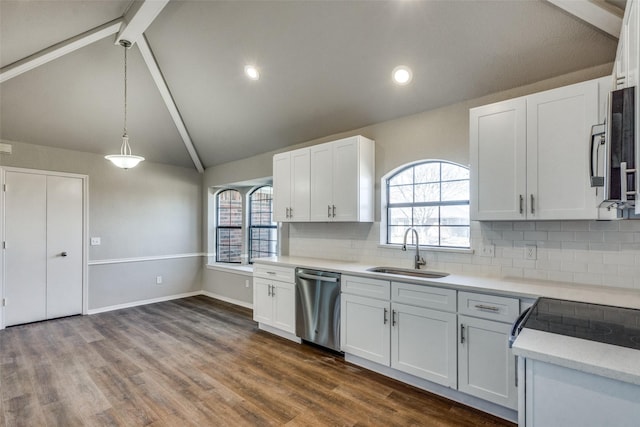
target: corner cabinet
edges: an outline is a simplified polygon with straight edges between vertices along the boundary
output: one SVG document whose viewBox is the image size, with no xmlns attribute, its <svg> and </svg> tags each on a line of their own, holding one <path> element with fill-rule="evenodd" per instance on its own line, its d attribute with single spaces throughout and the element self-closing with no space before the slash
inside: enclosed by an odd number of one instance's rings
<svg viewBox="0 0 640 427">
<path fill-rule="evenodd" d="M 374 142 L 361 136 L 356 136 L 314 146 L 310 148 L 310 188 L 310 220 L 320 222 L 342 221 L 347 222 L 372 222 L 374 210 Z"/>
<path fill-rule="evenodd" d="M 375 142 L 362 136 L 354 136 L 335 141 L 275 155 L 273 159 L 274 201 L 274 219 L 279 222 L 372 222 L 374 216 Z"/>
<path fill-rule="evenodd" d="M 295 274 L 293 268 L 288 268 L 255 264 L 254 272 L 253 318 L 260 328 L 295 341 L 300 342 L 295 336 Z"/>
<path fill-rule="evenodd" d="M 603 198 L 602 189 L 591 188 L 589 175 L 590 161 L 589 142 L 591 127 L 604 121 L 606 96 L 612 82 L 606 77 L 476 108 L 470 110 L 471 220 L 535 220 L 598 219 L 598 207 Z"/>
<path fill-rule="evenodd" d="M 278 222 L 292 222 L 309 221 L 310 182 L 309 180 L 310 174 L 310 152 L 308 148 L 273 155 L 273 188 L 274 220 Z"/>
</svg>

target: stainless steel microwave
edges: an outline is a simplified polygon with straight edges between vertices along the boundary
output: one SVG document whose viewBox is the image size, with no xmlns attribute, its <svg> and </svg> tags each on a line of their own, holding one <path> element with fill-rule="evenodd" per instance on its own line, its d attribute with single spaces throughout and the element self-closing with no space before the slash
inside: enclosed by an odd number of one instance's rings
<svg viewBox="0 0 640 427">
<path fill-rule="evenodd" d="M 592 187 L 604 187 L 604 201 L 616 204 L 620 208 L 634 206 L 637 196 L 637 153 L 638 147 L 635 146 L 635 93 L 635 87 L 614 90 L 610 93 L 606 126 L 606 130 L 592 131 L 591 142 L 592 163 L 591 178 Z M 604 171 L 604 176 L 598 176 L 600 171 Z"/>
</svg>

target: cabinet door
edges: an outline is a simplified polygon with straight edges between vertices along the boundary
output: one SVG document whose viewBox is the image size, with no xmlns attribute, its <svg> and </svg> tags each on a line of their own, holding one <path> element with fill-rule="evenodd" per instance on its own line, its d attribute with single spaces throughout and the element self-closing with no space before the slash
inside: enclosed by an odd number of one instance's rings
<svg viewBox="0 0 640 427">
<path fill-rule="evenodd" d="M 625 12 L 623 27 L 625 45 L 624 45 L 626 73 L 625 87 L 629 87 L 638 86 L 639 82 L 639 76 L 640 38 L 640 9 L 638 0 L 628 0 Z M 635 108 L 637 112 L 638 107 Z"/>
<path fill-rule="evenodd" d="M 273 321 L 273 299 L 271 295 L 271 288 L 272 282 L 267 280 L 256 277 L 254 277 L 253 284 L 254 288 L 253 311 L 253 319 L 254 321 L 271 325 Z"/>
<path fill-rule="evenodd" d="M 346 353 L 352 354 L 389 367 L 390 359 L 390 345 L 389 302 L 369 298 L 342 294 L 341 299 L 341 349 Z"/>
<path fill-rule="evenodd" d="M 392 307 L 392 320 L 391 367 L 410 374 L 450 387 L 455 388 L 457 383 L 456 348 L 456 314 L 442 312 L 435 310 L 394 303 Z"/>
<path fill-rule="evenodd" d="M 299 149 L 291 152 L 291 177 L 290 175 L 291 188 L 290 221 L 309 221 L 310 197 L 310 154 L 309 149 Z"/>
<path fill-rule="evenodd" d="M 288 214 L 291 204 L 291 154 L 288 152 L 274 155 L 273 160 L 273 213 L 274 221 L 281 222 L 289 221 Z"/>
<path fill-rule="evenodd" d="M 471 175 L 470 214 L 472 220 L 512 220 L 525 218 L 526 197 L 526 102 L 523 97 L 477 108 L 470 109 L 470 149 Z"/>
<path fill-rule="evenodd" d="M 591 125 L 598 124 L 598 81 L 594 80 L 527 96 L 527 218 L 532 219 L 597 219 L 597 189 L 590 186 L 589 177 L 590 156 L 589 143 Z"/>
<path fill-rule="evenodd" d="M 274 302 L 273 311 L 273 319 L 272 326 L 295 335 L 295 284 L 273 281 L 272 283 L 272 297 Z"/>
<path fill-rule="evenodd" d="M 508 346 L 509 324 L 463 316 L 459 316 L 460 338 L 458 346 L 458 390 L 512 409 L 517 409 L 517 396 L 515 368 L 515 357 Z"/>
<path fill-rule="evenodd" d="M 333 209 L 333 203 L 332 185 L 333 175 L 333 145 L 330 143 L 316 145 L 310 149 L 311 162 L 310 166 L 311 174 L 310 180 L 311 184 L 310 211 L 310 221 L 332 221 Z"/>
<path fill-rule="evenodd" d="M 333 216 L 334 221 L 357 221 L 360 219 L 358 214 L 360 205 L 359 182 L 360 175 L 359 166 L 359 156 L 358 139 L 355 137 L 341 140 L 333 143 L 332 164 L 333 162 L 333 176 L 332 183 L 333 205 L 336 208 Z"/>
</svg>

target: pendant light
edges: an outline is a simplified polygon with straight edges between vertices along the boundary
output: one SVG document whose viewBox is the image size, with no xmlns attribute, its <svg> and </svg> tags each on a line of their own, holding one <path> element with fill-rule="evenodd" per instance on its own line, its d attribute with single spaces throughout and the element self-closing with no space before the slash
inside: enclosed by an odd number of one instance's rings
<svg viewBox="0 0 640 427">
<path fill-rule="evenodd" d="M 125 170 L 136 166 L 140 162 L 145 160 L 144 157 L 132 155 L 131 148 L 129 144 L 129 138 L 127 132 L 127 51 L 131 44 L 129 41 L 121 40 L 120 44 L 124 49 L 124 130 L 122 138 L 122 144 L 120 150 L 120 154 L 109 155 L 105 156 L 106 159 L 111 161 L 114 165 Z"/>
</svg>

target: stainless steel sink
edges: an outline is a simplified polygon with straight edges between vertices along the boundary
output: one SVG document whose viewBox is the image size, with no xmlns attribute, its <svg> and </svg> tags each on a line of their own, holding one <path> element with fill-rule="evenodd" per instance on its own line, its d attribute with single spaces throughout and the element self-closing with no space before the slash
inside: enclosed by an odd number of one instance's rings
<svg viewBox="0 0 640 427">
<path fill-rule="evenodd" d="M 411 269 L 400 268 L 394 267 L 374 267 L 367 269 L 367 271 L 388 274 L 409 276 L 425 278 L 441 278 L 445 277 L 449 275 L 449 273 L 440 272 L 423 270 Z"/>
</svg>

